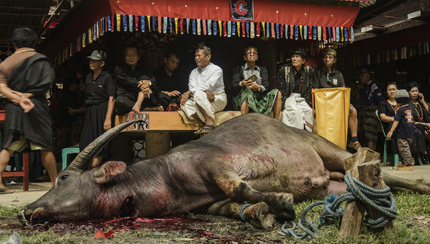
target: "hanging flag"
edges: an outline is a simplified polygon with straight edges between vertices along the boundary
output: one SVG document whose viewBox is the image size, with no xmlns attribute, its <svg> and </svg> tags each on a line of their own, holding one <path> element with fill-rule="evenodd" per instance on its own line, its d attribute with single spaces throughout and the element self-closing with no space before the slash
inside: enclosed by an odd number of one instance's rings
<svg viewBox="0 0 430 244">
<path fill-rule="evenodd" d="M 227 26 L 227 21 L 224 21 L 223 24 L 223 36 L 226 37 L 227 35 L 227 28 L 226 24 Z"/>
<path fill-rule="evenodd" d="M 172 33 L 173 33 L 173 29 L 172 18 L 171 17 L 167 18 L 169 19 L 169 32 Z"/>
<path fill-rule="evenodd" d="M 298 40 L 299 34 L 299 28 L 296 24 L 294 27 L 294 39 L 297 40 Z"/>
<path fill-rule="evenodd" d="M 152 17 L 148 16 L 147 17 L 148 22 L 147 20 L 148 24 L 148 30 L 150 33 L 151 29 L 151 18 Z"/>
<path fill-rule="evenodd" d="M 241 25 L 242 33 L 242 37 L 246 37 L 246 31 L 245 22 L 243 22 L 241 23 L 242 27 Z"/>
<path fill-rule="evenodd" d="M 280 37 L 282 40 L 284 33 L 284 25 L 282 24 L 280 24 Z"/>
<path fill-rule="evenodd" d="M 248 22 L 246 22 L 246 37 L 248 37 L 249 39 L 250 35 L 250 23 Z"/>
<path fill-rule="evenodd" d="M 216 36 L 218 32 L 217 22 L 215 19 L 213 22 L 213 32 L 214 36 Z"/>
<path fill-rule="evenodd" d="M 108 16 L 107 19 L 107 25 L 108 31 L 112 31 L 112 24 L 110 16 Z"/>
<path fill-rule="evenodd" d="M 222 21 L 219 20 L 218 23 L 220 36 L 222 36 L 223 32 L 222 34 L 222 28 L 223 24 L 222 26 Z"/>
<path fill-rule="evenodd" d="M 131 33 L 133 30 L 133 15 L 128 15 L 129 23 L 129 27 L 128 25 L 129 28 L 128 29 Z"/>
<path fill-rule="evenodd" d="M 195 35 L 196 35 L 197 31 L 196 33 L 196 19 L 192 19 L 192 34 Z"/>
<path fill-rule="evenodd" d="M 268 22 L 266 22 L 266 37 L 269 38 L 270 38 L 270 23 Z"/>
<path fill-rule="evenodd" d="M 231 21 L 227 21 L 227 36 L 230 37 L 231 37 L 232 33 L 232 25 Z"/>
<path fill-rule="evenodd" d="M 203 30 L 204 35 L 207 35 L 206 20 L 202 20 Z"/>
<path fill-rule="evenodd" d="M 162 33 L 162 18 L 160 17 L 157 18 L 158 22 L 158 32 L 161 33 Z"/>
<path fill-rule="evenodd" d="M 162 33 L 166 34 L 167 32 L 167 17 L 163 17 L 163 27 L 162 31 L 164 31 Z"/>
<path fill-rule="evenodd" d="M 127 15 L 121 15 L 122 17 L 123 30 L 124 32 L 127 31 Z"/>
<path fill-rule="evenodd" d="M 251 38 L 255 38 L 255 35 L 254 22 L 251 22 L 250 25 L 250 33 L 251 31 L 250 36 Z"/>
<path fill-rule="evenodd" d="M 260 37 L 260 24 L 258 21 L 256 24 L 256 36 L 259 37 Z"/>
<path fill-rule="evenodd" d="M 135 31 L 138 31 L 138 28 L 139 16 L 135 15 L 134 21 L 135 23 Z"/>
<path fill-rule="evenodd" d="M 120 25 L 121 21 L 121 16 L 120 15 L 116 15 L 117 30 L 119 32 L 120 32 L 121 24 Z"/>
<path fill-rule="evenodd" d="M 231 15 L 232 15 L 233 20 L 254 20 L 254 13 L 253 0 L 230 0 Z"/>
<path fill-rule="evenodd" d="M 301 40 L 303 40 L 303 26 L 301 25 L 299 25 L 299 29 L 300 35 Z"/>
<path fill-rule="evenodd" d="M 201 35 L 201 22 L 200 21 L 202 20 L 198 19 L 197 20 L 197 35 Z"/>
<path fill-rule="evenodd" d="M 156 17 L 154 15 L 152 18 L 152 30 L 155 31 L 156 29 L 156 23 L 157 25 L 156 21 Z"/>
<path fill-rule="evenodd" d="M 288 33 L 289 25 L 285 25 L 285 38 L 288 39 Z"/>
<path fill-rule="evenodd" d="M 290 39 L 293 39 L 294 31 L 294 25 L 290 25 Z"/>
<path fill-rule="evenodd" d="M 237 26 L 237 36 L 240 37 L 240 22 L 236 22 Z"/>
<path fill-rule="evenodd" d="M 276 38 L 279 39 L 280 35 L 279 24 L 277 23 L 275 24 L 276 34 Z"/>
<path fill-rule="evenodd" d="M 145 16 L 140 16 L 141 22 L 141 31 L 144 32 L 145 30 Z"/>
<path fill-rule="evenodd" d="M 189 34 L 190 26 L 190 20 L 188 17 L 186 20 L 186 28 L 187 32 L 186 30 L 187 34 Z"/>
<path fill-rule="evenodd" d="M 207 29 L 208 27 L 208 35 L 212 35 L 212 21 L 210 20 L 208 20 Z"/>
</svg>

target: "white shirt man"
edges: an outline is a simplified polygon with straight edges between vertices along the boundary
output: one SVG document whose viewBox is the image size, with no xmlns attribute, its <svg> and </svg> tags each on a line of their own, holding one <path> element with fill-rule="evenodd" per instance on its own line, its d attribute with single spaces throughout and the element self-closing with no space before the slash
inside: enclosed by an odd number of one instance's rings
<svg viewBox="0 0 430 244">
<path fill-rule="evenodd" d="M 199 134 L 207 133 L 213 129 L 214 127 L 213 121 L 215 112 L 222 111 L 227 104 L 227 97 L 224 90 L 223 73 L 222 69 L 218 66 L 210 62 L 211 54 L 210 48 L 203 46 L 197 49 L 195 55 L 195 60 L 198 67 L 191 72 L 189 79 L 189 90 L 183 94 L 181 101 L 181 107 L 185 114 L 191 119 L 193 118 L 202 121 L 205 125 L 199 129 L 196 133 Z"/>
</svg>

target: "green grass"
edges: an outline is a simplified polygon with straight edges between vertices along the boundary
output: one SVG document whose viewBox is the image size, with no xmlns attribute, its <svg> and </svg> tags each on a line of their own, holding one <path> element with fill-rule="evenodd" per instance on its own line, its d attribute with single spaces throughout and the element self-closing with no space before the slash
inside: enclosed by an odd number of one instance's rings
<svg viewBox="0 0 430 244">
<path fill-rule="evenodd" d="M 279 229 L 282 223 L 278 223 L 277 228 L 271 231 L 264 231 L 253 228 L 249 223 L 244 223 L 220 217 L 204 217 L 204 219 L 209 219 L 211 223 L 202 223 L 194 228 L 210 231 L 224 238 L 235 235 L 241 238 L 239 243 L 256 243 L 257 240 L 269 243 L 277 242 L 284 243 L 352 243 L 368 244 L 379 243 L 383 244 L 390 243 L 430 243 L 430 209 L 429 205 L 430 201 L 430 195 L 397 193 L 392 195 L 396 201 L 396 209 L 398 213 L 398 217 L 394 222 L 394 230 L 389 232 L 378 234 L 372 233 L 370 229 L 364 228 L 363 233 L 352 240 L 341 240 L 337 238 L 339 224 L 325 226 L 320 229 L 322 234 L 319 238 L 311 240 L 295 240 L 291 237 L 278 234 Z M 196 239 L 194 233 L 189 233 L 186 231 L 171 231 L 152 229 L 141 229 L 134 231 L 125 231 L 115 232 L 113 240 L 103 240 L 93 238 L 96 233 L 87 231 L 66 233 L 55 233 L 51 230 L 44 232 L 16 230 L 23 237 L 23 243 L 130 243 L 179 243 L 202 242 L 216 243 L 216 240 L 206 239 Z M 0 224 L 5 219 L 14 220 L 18 212 L 22 208 L 14 208 L 0 207 Z M 318 206 L 307 214 L 307 219 L 314 224 L 318 224 L 318 217 L 322 210 L 322 206 Z M 313 201 L 307 201 L 295 205 L 296 214 L 298 219 L 305 208 L 309 206 Z M 6 241 L 13 230 L 0 230 L 0 241 Z M 425 219 L 419 220 L 414 217 L 425 216 Z M 425 221 L 429 222 L 427 225 Z"/>
</svg>

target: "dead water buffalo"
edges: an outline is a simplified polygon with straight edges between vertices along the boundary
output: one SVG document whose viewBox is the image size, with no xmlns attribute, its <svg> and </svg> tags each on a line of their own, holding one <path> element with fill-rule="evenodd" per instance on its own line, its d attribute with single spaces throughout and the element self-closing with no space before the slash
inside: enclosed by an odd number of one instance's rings
<svg viewBox="0 0 430 244">
<path fill-rule="evenodd" d="M 24 209 L 25 218 L 34 223 L 45 221 L 60 221 L 96 218 L 109 218 L 121 216 L 152 217 L 200 210 L 213 215 L 228 215 L 239 219 L 239 209 L 244 202 L 253 203 L 244 212 L 245 219 L 260 228 L 270 228 L 276 219 L 291 220 L 295 218 L 293 202 L 313 199 L 333 193 L 344 193 L 347 187 L 344 183 L 334 180 L 342 176 L 344 171 L 342 160 L 352 155 L 318 135 L 286 126 L 281 122 L 267 116 L 258 114 L 249 114 L 227 121 L 201 139 L 176 147 L 166 154 L 152 159 L 144 160 L 126 167 L 125 162 L 111 161 L 95 169 L 87 170 L 92 159 L 105 144 L 128 125 L 120 125 L 102 135 L 79 154 L 69 167 L 58 175 L 54 187 L 43 196 Z M 426 193 L 430 192 L 430 181 L 403 179 L 384 173 L 384 179 L 388 185 L 401 187 Z"/>
</svg>

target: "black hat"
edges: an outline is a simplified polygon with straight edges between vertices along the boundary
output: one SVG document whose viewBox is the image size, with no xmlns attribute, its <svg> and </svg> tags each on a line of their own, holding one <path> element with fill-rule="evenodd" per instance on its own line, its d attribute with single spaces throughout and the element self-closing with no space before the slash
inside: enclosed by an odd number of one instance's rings
<svg viewBox="0 0 430 244">
<path fill-rule="evenodd" d="M 293 54 L 297 54 L 301 55 L 303 59 L 307 59 L 307 56 L 305 51 L 301 48 L 298 48 L 294 49 L 291 53 L 290 58 L 291 56 L 292 58 Z"/>
<path fill-rule="evenodd" d="M 404 104 L 407 103 L 409 103 L 409 94 L 406 90 L 402 89 L 399 89 L 396 93 L 395 98 L 396 102 Z"/>
<path fill-rule="evenodd" d="M 106 53 L 100 50 L 94 50 L 91 55 L 92 56 L 87 56 L 87 58 L 94 60 L 98 60 L 105 61 L 106 59 Z"/>
</svg>

